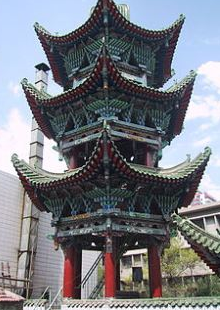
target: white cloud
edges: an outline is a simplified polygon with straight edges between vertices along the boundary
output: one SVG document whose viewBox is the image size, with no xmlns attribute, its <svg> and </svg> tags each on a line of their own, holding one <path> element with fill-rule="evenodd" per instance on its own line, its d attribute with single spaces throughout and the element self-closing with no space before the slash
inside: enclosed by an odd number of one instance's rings
<svg viewBox="0 0 220 310">
<path fill-rule="evenodd" d="M 189 106 L 186 117 L 186 120 L 191 120 L 199 118 L 207 119 L 208 118 L 212 123 L 217 124 L 220 120 L 220 100 L 213 96 L 193 96 L 193 98 Z"/>
<path fill-rule="evenodd" d="M 209 62 L 202 64 L 198 69 L 198 74 L 202 75 L 204 79 L 205 84 L 212 89 L 215 89 L 220 95 L 220 62 L 209 61 Z"/>
<path fill-rule="evenodd" d="M 204 138 L 196 141 L 193 143 L 194 148 L 195 147 L 204 147 L 208 145 L 211 141 L 212 140 L 210 136 L 208 136 Z"/>
<path fill-rule="evenodd" d="M 15 81 L 10 81 L 8 85 L 8 88 L 11 93 L 16 97 L 19 97 L 21 94 L 21 85 L 18 83 L 13 82 Z"/>
<path fill-rule="evenodd" d="M 18 109 L 14 108 L 9 111 L 8 118 L 4 126 L 0 127 L 0 147 L 1 151 L 0 164 L 0 170 L 2 170 L 13 174 L 17 174 L 16 173 L 11 162 L 11 157 L 13 153 L 17 153 L 20 159 L 25 159 L 28 163 L 29 152 L 29 148 L 31 133 L 31 124 L 27 123 L 22 117 Z M 58 162 L 58 153 L 51 149 L 55 143 L 45 138 L 44 157 L 44 169 L 55 172 L 60 172 L 67 168 L 63 162 Z"/>
<path fill-rule="evenodd" d="M 56 172 L 54 173 L 62 172 L 67 169 L 64 159 L 63 161 L 59 161 L 59 156 L 58 152 L 54 151 L 52 148 L 52 147 L 57 144 L 53 141 L 46 138 L 45 137 L 44 143 L 45 141 L 44 148 L 44 153 L 43 158 L 44 156 L 43 165 L 43 169 L 48 170 L 46 171 Z"/>
<path fill-rule="evenodd" d="M 212 123 L 203 123 L 203 124 L 199 126 L 199 131 L 204 131 L 211 128 L 213 125 Z"/>
<path fill-rule="evenodd" d="M 11 173 L 15 173 L 12 164 L 10 160 L 13 153 L 17 153 L 21 158 L 28 159 L 28 151 L 29 151 L 28 147 L 30 140 L 30 128 L 29 124 L 25 122 L 20 113 L 19 110 L 14 108 L 14 109 L 10 110 L 6 124 L 2 127 L 0 127 L 0 147 L 2 156 L 0 162 L 0 169 L 7 172 Z"/>
<path fill-rule="evenodd" d="M 213 182 L 211 178 L 208 174 L 205 174 L 202 180 L 201 185 L 201 190 L 204 191 L 205 191 L 215 198 L 216 200 L 220 200 L 220 185 Z"/>
<path fill-rule="evenodd" d="M 216 155 L 212 156 L 211 159 L 210 164 L 211 164 L 216 167 L 220 167 L 220 156 Z"/>
</svg>

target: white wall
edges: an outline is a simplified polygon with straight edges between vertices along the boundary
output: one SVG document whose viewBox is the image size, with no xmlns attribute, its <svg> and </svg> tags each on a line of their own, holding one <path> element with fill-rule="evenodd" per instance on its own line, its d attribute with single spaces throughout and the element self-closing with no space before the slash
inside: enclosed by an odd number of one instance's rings
<svg viewBox="0 0 220 310">
<path fill-rule="evenodd" d="M 23 196 L 23 190 L 17 177 L 5 172 L 0 171 L 0 263 L 4 262 L 5 265 L 8 261 L 9 262 L 11 274 L 12 277 L 16 277 L 17 265 L 17 260 L 19 244 L 21 216 Z"/>
<path fill-rule="evenodd" d="M 53 296 L 56 294 L 62 285 L 63 277 L 63 254 L 61 248 L 57 251 L 54 250 L 53 241 L 48 238 L 48 235 L 54 234 L 54 228 L 52 228 L 50 224 L 51 220 L 51 214 L 43 212 L 40 214 L 38 232 L 38 240 L 37 251 L 34 268 L 34 276 L 33 280 L 34 292 L 33 297 L 39 297 L 47 286 L 50 286 L 52 295 Z"/>
<path fill-rule="evenodd" d="M 82 254 L 82 261 L 83 259 L 82 268 L 82 279 L 83 279 L 92 266 L 95 261 L 100 253 L 101 252 L 95 251 L 88 251 L 84 250 Z M 96 286 L 97 282 L 98 272 L 98 268 L 96 268 L 92 274 L 84 288 L 82 288 L 81 297 L 84 298 L 88 298 L 92 291 L 95 286 Z"/>
</svg>

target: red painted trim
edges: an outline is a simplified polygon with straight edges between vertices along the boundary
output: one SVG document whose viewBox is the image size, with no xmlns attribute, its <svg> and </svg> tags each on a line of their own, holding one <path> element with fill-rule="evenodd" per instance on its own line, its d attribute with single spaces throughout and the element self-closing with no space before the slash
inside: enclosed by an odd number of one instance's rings
<svg viewBox="0 0 220 310">
<path fill-rule="evenodd" d="M 150 246 L 148 249 L 148 256 L 149 274 L 150 292 L 150 296 L 151 298 L 162 297 L 162 278 L 161 273 L 160 258 L 157 247 L 155 246 Z"/>
</svg>

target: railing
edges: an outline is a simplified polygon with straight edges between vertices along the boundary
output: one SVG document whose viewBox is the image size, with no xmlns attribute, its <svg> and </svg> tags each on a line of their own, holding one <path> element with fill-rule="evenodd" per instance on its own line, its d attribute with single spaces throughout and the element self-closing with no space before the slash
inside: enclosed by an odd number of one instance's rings
<svg viewBox="0 0 220 310">
<path fill-rule="evenodd" d="M 89 297 L 91 293 L 91 288 L 93 291 L 93 286 L 95 285 L 91 282 L 95 279 L 92 276 L 97 269 L 98 266 L 103 257 L 103 252 L 101 252 L 98 256 L 89 270 L 84 277 L 79 286 L 80 287 L 83 289 L 84 289 L 84 295 L 87 299 Z"/>
<path fill-rule="evenodd" d="M 89 299 L 94 299 L 98 298 L 98 297 L 100 293 L 102 288 L 103 288 L 104 284 L 104 274 L 98 282 L 94 289 L 92 291 L 90 295 L 89 294 Z"/>
<path fill-rule="evenodd" d="M 62 285 L 53 299 L 49 306 L 46 310 L 50 310 L 53 306 L 57 300 L 63 288 Z"/>
<path fill-rule="evenodd" d="M 46 309 L 46 307 L 44 308 L 42 305 L 46 304 L 46 300 L 43 298 L 46 292 L 49 291 L 50 287 L 48 287 L 50 286 L 46 287 L 44 291 L 40 297 L 40 298 L 35 301 L 37 302 L 29 300 L 29 302 L 26 306 L 25 304 L 23 310 L 37 310 L 38 308 L 43 309 Z M 31 304 L 32 303 L 34 304 Z"/>
<path fill-rule="evenodd" d="M 89 296 L 89 299 L 96 299 L 98 298 L 101 291 L 104 285 L 104 275 L 103 275 Z M 120 260 L 124 252 L 126 252 L 128 245 L 129 241 L 130 243 L 134 237 L 133 235 L 133 238 L 128 235 L 125 240 L 124 243 L 124 244 L 120 249 L 116 258 L 116 260 L 117 264 Z M 102 256 L 104 255 L 102 252 Z"/>
<path fill-rule="evenodd" d="M 83 289 L 84 288 L 87 282 L 95 270 L 99 263 L 103 257 L 104 253 L 103 255 L 103 252 L 101 252 L 95 261 L 92 266 L 87 273 L 83 279 L 80 285 Z"/>
</svg>

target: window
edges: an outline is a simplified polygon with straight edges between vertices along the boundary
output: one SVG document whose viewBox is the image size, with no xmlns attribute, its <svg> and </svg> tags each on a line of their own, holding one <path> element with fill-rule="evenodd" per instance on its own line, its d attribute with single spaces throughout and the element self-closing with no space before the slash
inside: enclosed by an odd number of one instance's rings
<svg viewBox="0 0 220 310">
<path fill-rule="evenodd" d="M 196 225 L 203 229 L 204 229 L 204 223 L 202 218 L 198 219 L 192 219 L 192 222 Z"/>
<path fill-rule="evenodd" d="M 123 267 L 127 268 L 131 268 L 132 264 L 132 260 L 131 256 L 123 256 L 125 257 L 121 257 L 123 258 L 121 259 Z"/>
</svg>

